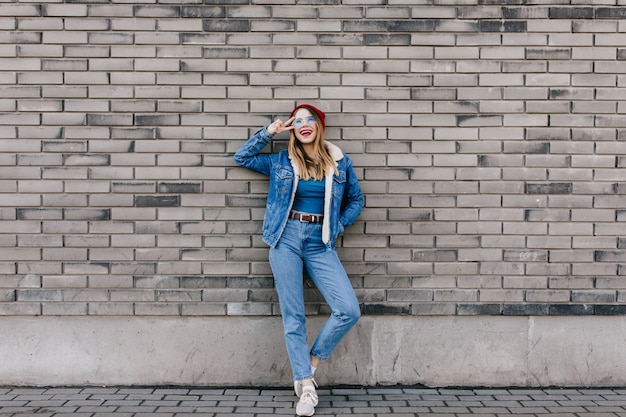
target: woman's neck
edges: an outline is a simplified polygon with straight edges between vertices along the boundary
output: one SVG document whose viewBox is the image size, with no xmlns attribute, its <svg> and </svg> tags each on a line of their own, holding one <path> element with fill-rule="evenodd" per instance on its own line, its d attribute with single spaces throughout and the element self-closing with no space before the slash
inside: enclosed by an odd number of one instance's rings
<svg viewBox="0 0 626 417">
<path fill-rule="evenodd" d="M 305 155 L 309 160 L 315 160 L 314 145 L 312 144 L 303 144 L 302 148 Z"/>
</svg>

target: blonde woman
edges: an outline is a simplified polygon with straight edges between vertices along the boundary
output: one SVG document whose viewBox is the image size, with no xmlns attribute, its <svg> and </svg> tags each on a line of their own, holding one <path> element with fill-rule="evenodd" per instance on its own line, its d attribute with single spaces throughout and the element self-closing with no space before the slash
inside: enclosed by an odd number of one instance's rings
<svg viewBox="0 0 626 417">
<path fill-rule="evenodd" d="M 301 104 L 293 109 L 288 120 L 284 122 L 279 119 L 260 130 L 237 151 L 234 158 L 237 164 L 269 176 L 269 184 L 262 238 L 270 247 L 269 259 L 279 300 L 283 323 L 285 340 L 294 380 L 294 390 L 299 399 L 296 409 L 297 416 L 313 416 L 318 400 L 313 375 L 319 363 L 327 359 L 344 336 L 356 323 L 360 316 L 360 307 L 347 275 L 335 251 L 336 240 L 345 227 L 353 223 L 361 212 L 364 199 L 350 159 L 336 146 L 324 141 L 325 114 L 313 105 Z M 304 267 L 333 312 L 310 348 L 307 338 L 303 286 L 303 271 Z M 274 154 L 260 154 L 274 135 L 288 131 L 290 136 L 288 149 Z"/>
</svg>

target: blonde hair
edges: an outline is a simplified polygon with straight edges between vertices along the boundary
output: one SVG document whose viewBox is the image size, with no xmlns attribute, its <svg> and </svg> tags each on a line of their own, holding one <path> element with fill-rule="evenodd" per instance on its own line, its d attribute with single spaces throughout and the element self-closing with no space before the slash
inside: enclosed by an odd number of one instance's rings
<svg viewBox="0 0 626 417">
<path fill-rule="evenodd" d="M 315 120 L 317 126 L 313 149 L 314 156 L 312 160 L 307 156 L 300 141 L 297 139 L 293 130 L 291 131 L 288 149 L 289 156 L 297 168 L 301 179 L 306 180 L 313 179 L 318 180 L 322 180 L 328 172 L 332 171 L 336 174 L 338 173 L 335 162 L 329 152 L 325 144 L 324 130 L 321 125 L 320 119 L 314 111 L 310 111 Z"/>
</svg>

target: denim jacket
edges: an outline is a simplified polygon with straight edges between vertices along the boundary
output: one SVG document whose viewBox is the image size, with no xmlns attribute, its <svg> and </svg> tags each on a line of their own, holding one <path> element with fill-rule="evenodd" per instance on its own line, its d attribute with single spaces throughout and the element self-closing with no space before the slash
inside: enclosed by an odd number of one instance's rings
<svg viewBox="0 0 626 417">
<path fill-rule="evenodd" d="M 269 176 L 269 186 L 263 225 L 263 241 L 272 247 L 276 246 L 287 222 L 290 211 L 294 201 L 299 177 L 296 166 L 290 160 L 287 150 L 272 154 L 261 154 L 262 149 L 269 143 L 271 136 L 265 126 L 249 139 L 234 155 L 235 162 L 242 166 Z M 351 159 L 336 146 L 326 142 L 327 147 L 337 166 L 338 175 L 334 175 L 332 171 L 325 177 L 325 188 L 324 215 L 322 230 L 322 239 L 328 248 L 334 248 L 338 236 L 343 233 L 345 227 L 350 225 L 356 220 L 362 209 L 364 198 L 354 171 Z"/>
</svg>

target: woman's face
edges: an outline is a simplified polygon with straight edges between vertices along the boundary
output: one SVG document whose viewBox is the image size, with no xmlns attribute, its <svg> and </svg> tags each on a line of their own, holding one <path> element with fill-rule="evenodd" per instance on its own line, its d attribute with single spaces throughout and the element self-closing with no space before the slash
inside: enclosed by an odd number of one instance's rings
<svg viewBox="0 0 626 417">
<path fill-rule="evenodd" d="M 295 119 L 292 123 L 294 127 L 294 134 L 298 141 L 304 145 L 314 144 L 317 136 L 317 123 L 310 110 L 302 108 L 297 110 L 294 115 Z"/>
</svg>

